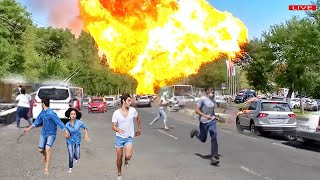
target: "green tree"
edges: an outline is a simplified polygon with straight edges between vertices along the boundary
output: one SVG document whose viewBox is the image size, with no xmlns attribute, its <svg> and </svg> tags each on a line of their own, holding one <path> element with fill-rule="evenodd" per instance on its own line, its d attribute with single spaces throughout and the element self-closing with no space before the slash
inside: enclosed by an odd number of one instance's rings
<svg viewBox="0 0 320 180">
<path fill-rule="evenodd" d="M 4 73 L 19 73 L 23 67 L 24 59 L 20 52 L 21 44 L 22 43 L 21 38 L 25 31 L 28 26 L 32 25 L 32 21 L 30 17 L 30 13 L 27 12 L 25 8 L 24 8 L 15 1 L 13 0 L 4 0 L 0 2 L 0 60 L 0 76 L 4 76 Z"/>
<path fill-rule="evenodd" d="M 227 72 L 226 71 L 226 64 L 225 60 L 217 60 L 203 66 L 198 73 L 189 77 L 188 78 L 188 83 L 196 87 L 204 87 L 210 85 L 211 85 L 218 88 L 220 87 L 221 83 L 226 83 L 227 78 L 226 77 Z"/>
</svg>

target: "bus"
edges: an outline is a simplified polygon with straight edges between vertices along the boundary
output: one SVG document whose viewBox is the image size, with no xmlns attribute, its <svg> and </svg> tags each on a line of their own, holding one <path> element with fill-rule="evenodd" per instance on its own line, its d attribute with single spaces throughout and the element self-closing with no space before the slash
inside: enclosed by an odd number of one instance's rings
<svg viewBox="0 0 320 180">
<path fill-rule="evenodd" d="M 195 101 L 195 97 L 193 95 L 193 89 L 192 85 L 174 85 L 170 87 L 171 96 L 169 98 L 169 102 L 170 100 L 175 101 L 179 101 L 179 105 L 186 105 L 187 102 L 191 102 Z"/>
</svg>

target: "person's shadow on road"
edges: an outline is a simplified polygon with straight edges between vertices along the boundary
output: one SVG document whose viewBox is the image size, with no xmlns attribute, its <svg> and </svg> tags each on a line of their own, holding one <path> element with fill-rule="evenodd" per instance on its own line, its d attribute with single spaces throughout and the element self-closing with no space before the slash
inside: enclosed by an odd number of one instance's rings
<svg viewBox="0 0 320 180">
<path fill-rule="evenodd" d="M 193 153 L 196 155 L 202 158 L 203 159 L 210 160 L 211 158 L 211 154 L 207 155 L 203 155 L 198 153 Z M 222 157 L 222 155 L 218 154 L 219 157 Z M 220 167 L 220 165 L 216 165 L 214 166 Z"/>
</svg>

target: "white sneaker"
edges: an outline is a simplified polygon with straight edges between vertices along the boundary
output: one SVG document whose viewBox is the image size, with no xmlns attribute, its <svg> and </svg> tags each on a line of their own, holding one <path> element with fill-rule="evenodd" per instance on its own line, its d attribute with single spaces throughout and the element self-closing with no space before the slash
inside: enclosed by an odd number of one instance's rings
<svg viewBox="0 0 320 180">
<path fill-rule="evenodd" d="M 74 161 L 76 164 L 78 162 L 75 158 Z"/>
<path fill-rule="evenodd" d="M 72 172 L 72 168 L 69 168 L 68 173 L 71 173 Z"/>
<path fill-rule="evenodd" d="M 118 175 L 117 178 L 117 180 L 122 180 L 122 176 L 120 175 Z"/>
<path fill-rule="evenodd" d="M 125 162 L 124 164 L 125 168 L 128 168 L 129 166 L 129 162 Z"/>
</svg>

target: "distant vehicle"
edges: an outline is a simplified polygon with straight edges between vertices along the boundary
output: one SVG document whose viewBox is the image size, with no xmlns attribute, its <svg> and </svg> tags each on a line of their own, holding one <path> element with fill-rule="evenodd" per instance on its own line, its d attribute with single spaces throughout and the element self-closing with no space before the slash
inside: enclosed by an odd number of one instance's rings
<svg viewBox="0 0 320 180">
<path fill-rule="evenodd" d="M 236 125 L 238 133 L 242 133 L 245 129 L 250 131 L 252 135 L 259 133 L 263 135 L 267 135 L 271 132 L 279 132 L 283 134 L 288 140 L 295 140 L 295 136 L 293 134 L 295 133 L 297 125 L 296 118 L 295 114 L 292 111 L 290 107 L 287 102 L 279 101 L 261 100 L 259 99 L 252 102 L 248 103 L 247 107 L 243 108 L 244 109 L 240 108 L 236 118 Z"/>
<path fill-rule="evenodd" d="M 192 85 L 174 85 L 170 87 L 172 94 L 172 96 L 168 98 L 169 100 L 169 101 L 175 98 L 179 101 L 179 105 L 182 106 L 186 105 L 189 102 L 195 101 L 194 100 L 193 96 L 192 98 L 193 93 L 193 89 Z"/>
<path fill-rule="evenodd" d="M 300 142 L 305 143 L 311 143 L 316 141 L 320 142 L 320 115 L 317 111 L 317 113 L 313 113 L 310 115 L 309 116 L 307 120 L 297 120 L 297 126 L 296 135 L 298 139 Z"/>
<path fill-rule="evenodd" d="M 67 119 L 67 117 L 65 117 L 65 112 L 71 107 L 73 107 L 73 101 L 71 93 L 69 88 L 64 86 L 43 86 L 38 89 L 38 90 L 35 96 L 33 104 L 32 113 L 34 119 L 39 115 L 42 110 L 41 103 L 41 99 L 45 97 L 49 98 L 50 100 L 50 108 L 57 114 L 60 119 Z"/>
<path fill-rule="evenodd" d="M 107 103 L 107 107 L 110 107 L 115 108 L 117 104 L 117 103 L 114 97 L 107 97 L 105 98 Z"/>
<path fill-rule="evenodd" d="M 101 113 L 107 112 L 107 104 L 104 98 L 102 97 L 95 97 L 94 99 L 93 97 L 89 103 L 88 109 L 88 113 L 99 112 L 103 112 Z"/>
<path fill-rule="evenodd" d="M 286 97 L 280 96 L 274 96 L 270 98 L 272 99 L 270 100 L 279 101 L 286 101 Z"/>
<path fill-rule="evenodd" d="M 290 107 L 296 109 L 300 108 L 300 99 L 298 98 L 294 98 L 290 100 Z"/>
<path fill-rule="evenodd" d="M 234 100 L 235 103 L 237 104 L 246 102 L 247 100 L 252 98 L 255 97 L 256 97 L 256 92 L 253 90 L 249 90 L 245 89 L 240 91 L 239 92 L 236 96 Z"/>
<path fill-rule="evenodd" d="M 83 98 L 82 101 L 82 107 L 87 108 L 89 105 L 90 98 Z"/>
<path fill-rule="evenodd" d="M 320 100 L 316 99 L 318 100 L 312 100 L 305 103 L 304 109 L 306 110 L 315 111 L 319 111 L 320 109 Z"/>
<path fill-rule="evenodd" d="M 151 107 L 151 99 L 147 96 L 140 96 L 138 99 L 137 105 L 140 107 L 143 106 Z"/>
</svg>

